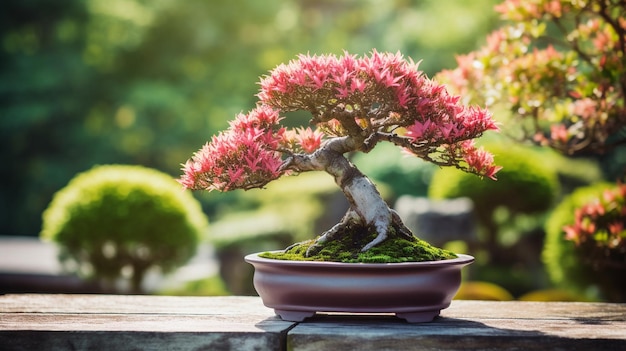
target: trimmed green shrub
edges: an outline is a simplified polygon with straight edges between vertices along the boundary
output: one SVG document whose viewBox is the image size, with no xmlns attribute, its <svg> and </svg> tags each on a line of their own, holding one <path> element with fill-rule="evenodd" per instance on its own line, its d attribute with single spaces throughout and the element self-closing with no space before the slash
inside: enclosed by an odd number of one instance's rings
<svg viewBox="0 0 626 351">
<path fill-rule="evenodd" d="M 141 285 L 145 274 L 149 269 L 158 268 L 163 272 L 168 272 L 181 265 L 194 255 L 199 240 L 208 226 L 208 222 L 198 202 L 189 192 L 184 192 L 179 184 L 171 177 L 159 171 L 139 166 L 121 165 L 106 165 L 95 167 L 74 177 L 67 186 L 57 192 L 43 215 L 43 227 L 40 235 L 44 239 L 57 242 L 60 247 L 60 259 L 66 269 L 77 273 L 81 276 L 95 279 L 102 283 L 110 283 L 120 278 L 129 279 L 133 292 L 141 292 Z"/>
<path fill-rule="evenodd" d="M 572 288 L 580 292 L 584 292 L 590 288 L 598 285 L 601 272 L 594 270 L 592 266 L 584 263 L 585 258 L 580 256 L 577 251 L 574 242 L 566 240 L 563 227 L 574 223 L 576 210 L 595 198 L 601 197 L 605 190 L 615 188 L 615 184 L 604 182 L 578 189 L 564 199 L 552 212 L 545 225 L 546 233 L 546 238 L 542 257 L 550 278 L 555 284 L 568 288 Z M 616 278 L 622 281 L 622 276 Z"/>
<path fill-rule="evenodd" d="M 539 214 L 549 209 L 557 197 L 560 190 L 557 174 L 554 168 L 543 161 L 541 152 L 528 148 L 517 147 L 512 145 L 500 144 L 485 147 L 495 155 L 495 163 L 503 167 L 497 174 L 497 181 L 479 178 L 452 168 L 441 168 L 433 176 L 429 189 L 429 197 L 437 199 L 465 197 L 469 198 L 474 202 L 476 215 L 479 222 L 486 230 L 488 243 L 492 248 L 497 246 L 498 224 L 494 216 L 503 208 L 507 211 L 509 217 L 521 214 Z"/>
<path fill-rule="evenodd" d="M 452 168 L 441 168 L 433 176 L 429 189 L 429 198 L 447 198 L 468 197 L 475 203 L 477 211 L 481 212 L 481 217 L 489 217 L 497 207 L 505 206 L 513 214 L 526 213 L 531 214 L 545 211 L 550 208 L 559 191 L 559 185 L 556 171 L 551 167 L 543 162 L 538 152 L 514 146 L 507 147 L 491 146 L 485 147 L 495 155 L 495 163 L 503 167 L 497 174 L 497 181 L 479 178 Z"/>
</svg>

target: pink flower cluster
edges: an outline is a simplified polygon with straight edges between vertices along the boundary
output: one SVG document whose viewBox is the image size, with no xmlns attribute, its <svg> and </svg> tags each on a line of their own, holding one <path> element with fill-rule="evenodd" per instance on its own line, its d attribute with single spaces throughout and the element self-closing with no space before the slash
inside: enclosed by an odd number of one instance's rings
<svg viewBox="0 0 626 351">
<path fill-rule="evenodd" d="M 467 107 L 459 103 L 460 97 L 448 95 L 445 93 L 438 96 L 433 96 L 421 98 L 415 107 L 417 113 L 423 117 L 415 120 L 413 124 L 406 127 L 406 135 L 411 138 L 414 143 L 422 143 L 424 142 L 452 144 L 461 141 L 473 139 L 482 133 L 489 130 L 498 130 L 497 126 L 487 110 L 471 106 Z M 442 86 L 438 86 L 439 92 L 445 92 Z"/>
<path fill-rule="evenodd" d="M 373 51 L 371 55 L 359 58 L 346 53 L 339 57 L 332 55 L 312 56 L 302 55 L 287 64 L 280 65 L 261 81 L 261 91 L 258 95 L 262 102 L 282 110 L 307 110 L 311 112 L 318 127 L 327 133 L 335 136 L 352 135 L 360 133 L 393 132 L 397 134 L 404 131 L 405 138 L 411 145 L 406 151 L 419 150 L 413 154 L 436 153 L 441 145 L 458 145 L 455 156 L 447 159 L 446 163 L 457 165 L 470 158 L 474 162 L 471 167 L 459 166 L 493 178 L 498 168 L 492 165 L 493 158 L 485 157 L 486 152 L 478 152 L 474 147 L 466 148 L 469 144 L 464 142 L 480 136 L 487 130 L 499 130 L 489 112 L 484 109 L 462 105 L 459 97 L 448 94 L 444 86 L 425 77 L 412 60 L 405 60 L 400 54 L 380 53 Z M 338 112 L 350 111 L 347 117 Z M 477 164 L 478 159 L 486 164 Z"/>
<path fill-rule="evenodd" d="M 308 154 L 312 153 L 319 148 L 322 142 L 324 135 L 321 131 L 312 129 L 309 127 L 305 128 L 299 128 L 287 130 L 284 137 L 284 144 L 285 148 L 290 150 L 293 152 L 303 152 Z"/>
<path fill-rule="evenodd" d="M 267 106 L 260 105 L 246 114 L 239 114 L 235 120 L 231 121 L 229 129 L 215 136 L 197 152 L 183 166 L 183 174 L 179 181 L 185 188 L 194 189 L 226 191 L 237 189 L 248 189 L 261 187 L 284 174 L 281 170 L 283 151 L 311 153 L 320 147 L 323 136 L 321 132 L 306 128 L 287 129 L 279 125 L 281 118 L 278 111 Z"/>
<path fill-rule="evenodd" d="M 574 224 L 563 227 L 566 239 L 572 241 L 578 246 L 586 246 L 613 249 L 621 248 L 626 254 L 626 185 L 620 184 L 615 188 L 605 190 L 601 197 L 594 200 L 577 209 L 575 213 L 575 220 Z"/>
<path fill-rule="evenodd" d="M 476 148 L 473 140 L 469 140 L 462 143 L 462 148 L 465 162 L 467 163 L 470 172 L 488 177 L 494 180 L 496 179 L 495 174 L 503 167 L 494 165 L 493 161 L 494 161 L 493 155 L 482 148 Z"/>
<path fill-rule="evenodd" d="M 235 120 L 230 123 L 230 128 L 213 137 L 210 143 L 205 144 L 183 167 L 183 174 L 179 181 L 185 188 L 196 189 L 226 191 L 236 189 L 248 189 L 262 186 L 282 175 L 279 169 L 282 163 L 281 154 L 277 150 L 283 141 L 285 130 L 282 128 L 274 130 L 280 120 L 278 112 L 268 107 L 261 106 L 246 114 L 239 114 Z"/>
<path fill-rule="evenodd" d="M 351 105 L 355 109 L 360 103 L 363 107 L 374 102 L 407 108 L 412 102 L 415 88 L 421 86 L 427 80 L 414 62 L 405 60 L 401 54 L 381 53 L 373 51 L 371 55 L 360 58 L 346 53 L 340 57 L 333 55 L 324 55 L 316 56 L 302 55 L 286 64 L 281 64 L 261 80 L 261 91 L 258 95 L 262 102 L 284 110 L 304 110 L 321 109 L 315 112 L 325 112 L 323 108 L 331 108 L 341 104 Z"/>
</svg>

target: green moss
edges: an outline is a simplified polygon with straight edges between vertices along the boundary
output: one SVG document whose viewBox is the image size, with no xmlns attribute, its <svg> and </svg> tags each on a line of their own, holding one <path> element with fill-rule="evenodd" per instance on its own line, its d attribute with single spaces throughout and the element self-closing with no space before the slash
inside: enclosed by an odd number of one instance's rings
<svg viewBox="0 0 626 351">
<path fill-rule="evenodd" d="M 314 261 L 325 261 L 351 263 L 388 263 L 432 261 L 448 259 L 457 257 L 454 253 L 433 246 L 424 241 L 417 238 L 409 239 L 395 235 L 395 230 L 391 227 L 389 239 L 365 252 L 361 252 L 362 247 L 375 238 L 376 233 L 368 228 L 351 226 L 345 229 L 336 240 L 332 240 L 319 244 L 320 248 L 316 254 L 306 257 L 306 253 L 309 247 L 315 244 L 315 240 L 310 240 L 296 244 L 288 250 L 277 252 L 264 252 L 260 256 L 266 258 L 285 260 Z"/>
</svg>

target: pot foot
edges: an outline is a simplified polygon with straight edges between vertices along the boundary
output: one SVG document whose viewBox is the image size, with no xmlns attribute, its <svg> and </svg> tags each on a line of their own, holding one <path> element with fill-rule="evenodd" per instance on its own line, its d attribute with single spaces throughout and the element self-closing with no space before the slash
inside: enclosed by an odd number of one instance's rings
<svg viewBox="0 0 626 351">
<path fill-rule="evenodd" d="M 405 320 L 410 323 L 419 323 L 430 322 L 436 317 L 440 314 L 440 310 L 434 310 L 430 311 L 410 312 L 396 313 L 396 316 Z"/>
<path fill-rule="evenodd" d="M 315 312 L 303 311 L 296 311 L 284 310 L 274 309 L 275 312 L 282 320 L 296 322 L 301 322 L 305 319 L 311 317 L 315 315 Z"/>
</svg>

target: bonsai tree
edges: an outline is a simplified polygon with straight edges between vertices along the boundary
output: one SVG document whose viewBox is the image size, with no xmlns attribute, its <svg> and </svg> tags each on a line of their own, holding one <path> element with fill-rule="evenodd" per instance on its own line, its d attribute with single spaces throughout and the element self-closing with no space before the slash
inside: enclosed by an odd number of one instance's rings
<svg viewBox="0 0 626 351">
<path fill-rule="evenodd" d="M 306 245 L 305 256 L 310 257 L 321 251 L 324 245 L 352 232 L 375 233 L 371 236 L 363 235 L 356 247 L 358 251 L 365 252 L 393 237 L 414 241 L 414 237 L 394 211 L 384 201 L 373 183 L 348 160 L 346 154 L 357 152 L 367 153 L 381 142 L 388 142 L 401 148 L 409 154 L 440 166 L 452 166 L 477 175 L 494 179 L 499 167 L 493 164 L 493 156 L 473 142 L 486 131 L 498 129 L 489 112 L 482 108 L 461 105 L 459 97 L 450 95 L 443 86 L 427 78 L 414 61 L 404 59 L 402 55 L 373 51 L 369 56 L 359 57 L 346 53 L 339 57 L 332 55 L 311 56 L 301 55 L 287 64 L 281 64 L 261 79 L 258 105 L 246 114 L 239 114 L 227 130 L 216 135 L 184 164 L 180 182 L 185 188 L 223 191 L 260 188 L 284 175 L 295 175 L 302 172 L 323 171 L 331 175 L 348 200 L 350 208 L 340 222 Z M 310 126 L 291 128 L 280 123 L 293 117 L 292 111 L 307 111 L 310 115 Z"/>
<path fill-rule="evenodd" d="M 60 258 L 65 267 L 85 277 L 98 280 L 102 284 L 108 284 L 120 278 L 128 278 L 133 293 L 142 293 L 142 281 L 147 271 L 157 267 L 166 273 L 184 263 L 193 256 L 200 238 L 209 224 L 198 202 L 188 193 L 181 192 L 179 186 L 170 176 L 155 170 L 139 166 L 121 165 L 106 165 L 95 167 L 74 177 L 67 186 L 57 192 L 43 215 L 42 239 L 56 241 L 60 246 Z"/>
</svg>

